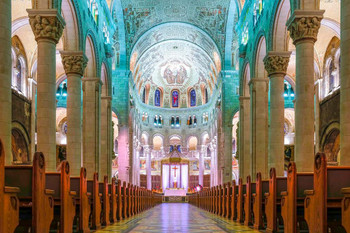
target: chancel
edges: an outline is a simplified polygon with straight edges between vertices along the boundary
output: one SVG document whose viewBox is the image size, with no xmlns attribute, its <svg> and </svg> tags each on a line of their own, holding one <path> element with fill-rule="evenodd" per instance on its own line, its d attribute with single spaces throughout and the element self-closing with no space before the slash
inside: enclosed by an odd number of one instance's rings
<svg viewBox="0 0 350 233">
<path fill-rule="evenodd" d="M 341 233 L 350 231 L 350 0 L 152 0 L 0 0 L 0 233 L 145 232 L 303 232 Z"/>
</svg>

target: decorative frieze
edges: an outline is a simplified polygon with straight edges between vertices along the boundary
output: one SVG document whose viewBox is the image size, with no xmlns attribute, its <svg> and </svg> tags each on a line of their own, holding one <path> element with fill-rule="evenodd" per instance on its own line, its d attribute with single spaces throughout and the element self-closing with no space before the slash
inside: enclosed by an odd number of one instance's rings
<svg viewBox="0 0 350 233">
<path fill-rule="evenodd" d="M 322 21 L 324 11 L 308 11 L 296 10 L 287 23 L 289 32 L 290 32 L 290 36 L 293 40 L 294 44 L 295 44 L 302 40 L 312 40 L 315 42 L 317 39 L 318 32 L 321 24 L 321 19 Z"/>
<path fill-rule="evenodd" d="M 265 58 L 264 57 L 264 62 L 265 68 L 268 73 L 269 76 L 275 74 L 280 74 L 285 75 L 288 67 L 290 56 L 291 52 L 269 52 Z"/>
<path fill-rule="evenodd" d="M 87 57 L 82 53 L 84 52 L 75 52 L 65 51 L 61 51 L 61 53 L 62 63 L 66 74 L 78 74 L 81 76 L 83 76 L 84 71 L 86 67 L 88 61 Z"/>
<path fill-rule="evenodd" d="M 54 41 L 57 44 L 62 35 L 65 24 L 65 23 L 61 15 L 59 15 L 56 9 L 50 9 L 40 10 L 34 9 L 30 9 L 28 10 L 27 10 L 29 14 L 29 21 L 34 34 L 37 41 L 41 39 L 45 39 Z"/>
</svg>

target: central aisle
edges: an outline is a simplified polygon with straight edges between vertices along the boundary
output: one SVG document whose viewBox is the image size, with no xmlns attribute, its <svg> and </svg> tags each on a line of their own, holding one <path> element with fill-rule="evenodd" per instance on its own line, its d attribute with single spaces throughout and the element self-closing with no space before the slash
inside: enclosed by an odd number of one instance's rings
<svg viewBox="0 0 350 233">
<path fill-rule="evenodd" d="M 153 208 L 135 217 L 124 220 L 102 230 L 97 231 L 96 233 L 109 232 L 129 232 L 136 233 L 147 232 L 151 233 L 155 232 L 160 233 L 181 233 L 218 232 L 259 232 L 240 225 L 228 220 L 209 213 L 206 211 L 200 209 L 189 204 L 181 203 L 164 203 Z"/>
</svg>

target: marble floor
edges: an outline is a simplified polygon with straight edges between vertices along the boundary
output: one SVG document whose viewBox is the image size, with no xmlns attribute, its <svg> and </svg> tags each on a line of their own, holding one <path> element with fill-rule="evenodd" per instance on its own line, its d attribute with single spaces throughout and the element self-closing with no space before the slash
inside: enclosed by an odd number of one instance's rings
<svg viewBox="0 0 350 233">
<path fill-rule="evenodd" d="M 95 232 L 95 233 L 118 232 L 124 233 L 128 232 L 136 233 L 147 232 L 152 233 L 156 232 L 169 233 L 200 233 L 204 232 L 206 233 L 213 232 L 218 233 L 233 232 L 242 232 L 249 233 L 258 232 L 251 229 L 252 228 L 245 227 L 228 220 L 209 213 L 205 211 L 186 203 L 165 203 L 155 207 L 136 216 L 119 222 L 111 226 Z"/>
</svg>

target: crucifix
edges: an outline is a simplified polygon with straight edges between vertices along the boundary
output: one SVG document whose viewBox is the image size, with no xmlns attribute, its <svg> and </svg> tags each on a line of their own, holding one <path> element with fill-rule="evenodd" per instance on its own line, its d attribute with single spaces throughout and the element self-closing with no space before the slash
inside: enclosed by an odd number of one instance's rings
<svg viewBox="0 0 350 233">
<path fill-rule="evenodd" d="M 176 170 L 179 169 L 175 166 L 176 167 L 172 168 L 174 171 L 174 177 L 176 177 Z"/>
</svg>

